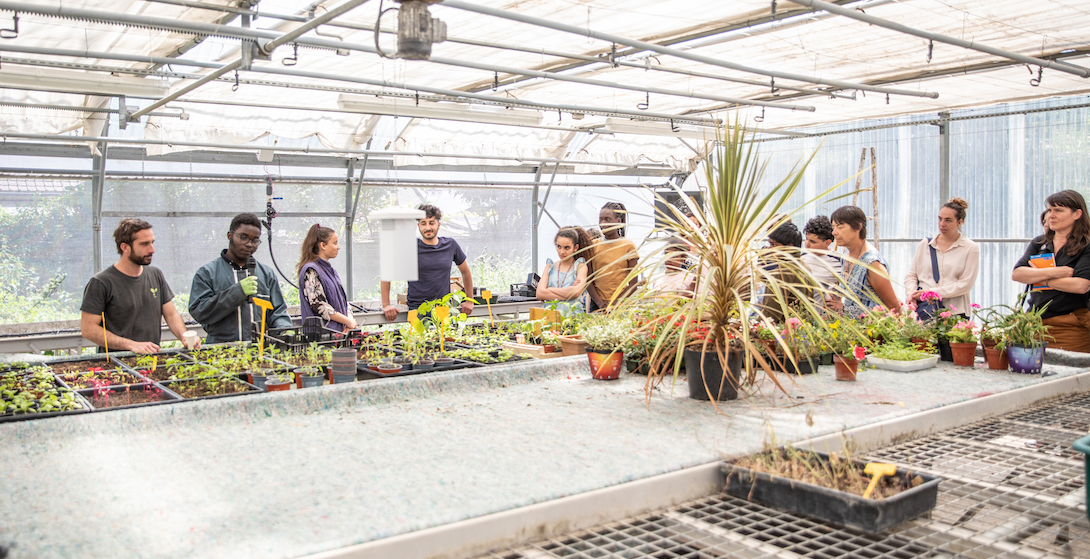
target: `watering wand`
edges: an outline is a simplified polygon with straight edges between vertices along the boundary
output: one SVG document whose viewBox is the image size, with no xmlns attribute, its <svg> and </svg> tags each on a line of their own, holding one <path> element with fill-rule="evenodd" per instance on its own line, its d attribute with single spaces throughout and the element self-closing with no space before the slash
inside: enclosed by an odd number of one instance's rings
<svg viewBox="0 0 1090 559">
<path fill-rule="evenodd" d="M 259 352 L 263 354 L 263 350 L 266 327 L 266 318 L 267 312 L 273 308 L 271 301 L 257 297 L 252 298 L 253 303 L 262 309 L 262 316 L 261 323 Z"/>
<path fill-rule="evenodd" d="M 883 476 L 892 476 L 896 474 L 897 469 L 895 465 L 882 463 L 874 463 L 872 462 L 865 465 L 864 473 L 874 476 L 863 494 L 863 499 L 868 499 L 875 489 L 878 483 Z"/>
</svg>

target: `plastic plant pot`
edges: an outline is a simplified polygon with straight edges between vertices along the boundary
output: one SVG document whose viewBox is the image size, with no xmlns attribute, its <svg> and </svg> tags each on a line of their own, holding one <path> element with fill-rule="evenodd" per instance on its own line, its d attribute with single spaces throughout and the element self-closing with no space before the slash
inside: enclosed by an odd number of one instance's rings
<svg viewBox="0 0 1090 559">
<path fill-rule="evenodd" d="M 319 367 L 302 367 L 295 370 L 296 376 L 300 384 L 300 388 L 317 387 L 322 386 L 325 380 L 325 375 Z"/>
<path fill-rule="evenodd" d="M 392 363 L 384 363 L 378 366 L 378 372 L 381 374 L 390 374 L 397 373 L 402 371 L 402 366 L 398 364 Z"/>
<path fill-rule="evenodd" d="M 425 359 L 419 361 L 413 365 L 413 370 L 419 372 L 432 370 L 435 366 L 435 361 L 431 359 Z"/>
<path fill-rule="evenodd" d="M 587 347 L 586 354 L 589 360 L 592 377 L 597 380 L 614 380 L 619 378 L 624 359 L 622 351 L 598 350 Z"/>
<path fill-rule="evenodd" d="M 940 361 L 953 362 L 953 356 L 950 342 L 947 340 L 938 340 L 936 344 L 940 357 Z"/>
<path fill-rule="evenodd" d="M 786 373 L 802 375 L 815 373 L 818 369 L 818 361 L 816 357 L 809 358 L 797 357 L 798 364 L 797 368 L 790 360 L 786 360 L 784 364 L 785 364 Z"/>
<path fill-rule="evenodd" d="M 974 366 L 977 342 L 968 342 L 964 343 L 952 342 L 949 344 L 952 357 L 952 361 L 955 366 L 970 367 Z"/>
<path fill-rule="evenodd" d="M 334 384 L 338 384 L 354 382 L 357 380 L 357 375 L 355 370 L 349 373 L 341 373 L 335 370 L 332 370 L 331 374 L 333 378 L 332 383 Z"/>
<path fill-rule="evenodd" d="M 825 353 L 820 355 L 820 365 L 825 366 L 829 366 L 834 365 L 834 353 Z"/>
<path fill-rule="evenodd" d="M 1042 369 L 1044 356 L 1047 345 L 1047 341 L 1043 345 L 1036 347 L 1025 347 L 1014 345 L 1007 348 L 1007 352 L 1011 370 L 1016 373 L 1023 374 L 1040 374 Z"/>
<path fill-rule="evenodd" d="M 274 371 L 271 369 L 261 369 L 248 374 L 248 382 L 261 389 L 266 391 L 266 377 Z"/>
<path fill-rule="evenodd" d="M 723 367 L 717 352 L 703 352 L 686 348 L 684 354 L 686 375 L 689 386 L 689 394 L 691 399 L 721 401 L 737 399 L 738 395 L 737 390 L 742 367 L 743 353 L 738 350 L 730 350 L 727 356 L 727 368 Z"/>
<path fill-rule="evenodd" d="M 577 336 L 559 336 L 562 352 L 564 356 L 571 356 L 583 354 L 588 344 L 581 336 L 575 335 Z"/>
<path fill-rule="evenodd" d="M 270 392 L 275 391 L 285 391 L 290 390 L 292 382 L 287 380 L 270 380 L 266 379 L 265 386 L 266 390 Z"/>
</svg>

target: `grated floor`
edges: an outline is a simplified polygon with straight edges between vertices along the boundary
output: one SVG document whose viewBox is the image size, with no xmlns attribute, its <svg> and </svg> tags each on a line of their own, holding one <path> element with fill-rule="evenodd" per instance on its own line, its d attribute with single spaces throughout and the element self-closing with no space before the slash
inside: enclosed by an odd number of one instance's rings
<svg viewBox="0 0 1090 559">
<path fill-rule="evenodd" d="M 1090 432 L 1090 394 L 1068 396 L 1022 410 L 873 451 L 865 458 L 907 466 L 943 477 L 936 508 L 927 516 L 912 520 L 881 534 L 873 535 L 778 511 L 728 495 L 707 497 L 666 509 L 488 555 L 480 559 L 622 558 L 627 559 L 887 558 L 894 559 L 933 558 L 1008 559 L 1090 558 L 1090 524 L 1087 520 L 1083 455 L 1071 449 L 1071 443 Z"/>
</svg>

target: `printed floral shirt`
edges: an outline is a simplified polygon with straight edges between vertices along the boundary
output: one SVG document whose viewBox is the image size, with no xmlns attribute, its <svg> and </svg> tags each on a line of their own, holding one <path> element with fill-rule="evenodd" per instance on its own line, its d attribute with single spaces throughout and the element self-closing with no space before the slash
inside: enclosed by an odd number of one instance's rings
<svg viewBox="0 0 1090 559">
<path fill-rule="evenodd" d="M 318 272 L 312 268 L 308 268 L 305 274 L 302 289 L 302 294 L 304 298 L 316 315 L 327 321 L 331 320 L 332 316 L 336 311 L 329 303 L 320 280 Z"/>
<path fill-rule="evenodd" d="M 881 300 L 874 291 L 868 279 L 869 266 L 876 261 L 886 267 L 888 272 L 889 267 L 883 256 L 877 250 L 870 248 L 857 259 L 865 265 L 854 264 L 850 262 L 844 262 L 844 286 L 863 303 L 864 307 L 861 307 L 852 300 L 844 300 L 844 314 L 851 317 L 857 317 L 874 308 L 882 305 Z"/>
</svg>

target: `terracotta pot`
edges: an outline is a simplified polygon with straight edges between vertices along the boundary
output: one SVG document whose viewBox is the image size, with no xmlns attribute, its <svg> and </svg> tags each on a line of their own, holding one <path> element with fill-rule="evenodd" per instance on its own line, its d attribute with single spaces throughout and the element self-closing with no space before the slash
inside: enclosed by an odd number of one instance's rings
<svg viewBox="0 0 1090 559">
<path fill-rule="evenodd" d="M 588 343 L 579 335 L 575 335 L 571 336 L 559 336 L 563 355 L 567 356 L 580 355 L 585 353 Z"/>
<path fill-rule="evenodd" d="M 989 369 L 996 370 L 1005 370 L 1009 369 L 1009 361 L 1007 353 L 1005 350 L 996 350 L 993 343 L 993 347 L 985 347 L 984 351 L 988 366 Z"/>
<path fill-rule="evenodd" d="M 921 338 L 911 338 L 911 341 L 916 347 L 919 351 L 927 351 L 927 346 L 932 345 L 930 346 L 934 347 L 930 340 Z"/>
<path fill-rule="evenodd" d="M 546 344 L 544 345 L 543 346 L 543 352 L 546 354 L 554 353 L 557 347 L 553 344 Z"/>
<path fill-rule="evenodd" d="M 980 342 L 984 349 L 994 348 L 998 344 L 998 340 L 984 338 Z"/>
<path fill-rule="evenodd" d="M 856 377 L 859 361 L 853 357 L 838 355 L 834 355 L 835 377 L 836 381 L 856 381 Z"/>
<path fill-rule="evenodd" d="M 599 350 L 587 347 L 586 352 L 590 363 L 591 373 L 593 378 L 599 380 L 614 380 L 619 378 L 620 373 L 624 360 L 622 351 Z"/>
<path fill-rule="evenodd" d="M 977 342 L 967 342 L 965 343 L 951 342 L 950 345 L 953 363 L 956 366 L 970 367 L 974 366 L 976 349 L 978 344 Z"/>
</svg>

